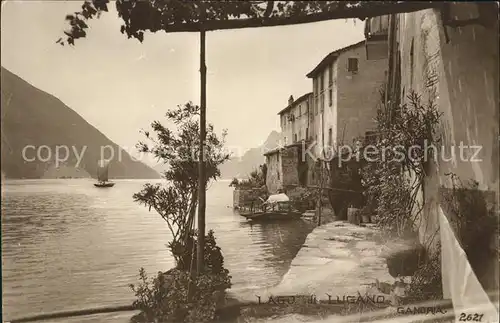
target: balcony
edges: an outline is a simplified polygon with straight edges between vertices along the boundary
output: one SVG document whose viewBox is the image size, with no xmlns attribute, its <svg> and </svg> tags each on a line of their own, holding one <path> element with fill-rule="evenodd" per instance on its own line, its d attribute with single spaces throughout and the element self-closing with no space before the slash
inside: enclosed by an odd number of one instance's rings
<svg viewBox="0 0 500 323">
<path fill-rule="evenodd" d="M 380 16 L 368 18 L 365 23 L 365 37 L 366 41 L 365 45 L 366 49 L 367 60 L 376 60 L 388 58 L 388 41 L 389 21 L 390 15 L 383 15 L 385 16 Z"/>
</svg>

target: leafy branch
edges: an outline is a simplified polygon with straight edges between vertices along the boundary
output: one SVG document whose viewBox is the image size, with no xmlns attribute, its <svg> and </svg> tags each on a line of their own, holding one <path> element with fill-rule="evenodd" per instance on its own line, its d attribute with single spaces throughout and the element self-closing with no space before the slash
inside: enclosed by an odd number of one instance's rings
<svg viewBox="0 0 500 323">
<path fill-rule="evenodd" d="M 436 159 L 429 155 L 429 146 L 437 149 L 437 145 L 440 141 L 437 130 L 441 115 L 431 99 L 424 105 L 420 96 L 412 91 L 407 97 L 408 103 L 397 108 L 380 106 L 377 114 L 378 137 L 375 143 L 378 152 L 383 153 L 373 161 L 367 162 L 362 170 L 363 184 L 366 188 L 365 197 L 368 202 L 363 212 L 375 212 L 378 216 L 380 225 L 399 236 L 412 232 L 416 222 L 423 209 L 417 198 L 422 189 L 425 177 L 428 175 L 429 163 Z"/>
<path fill-rule="evenodd" d="M 123 20 L 121 32 L 131 38 L 135 38 L 142 42 L 146 31 L 154 33 L 158 31 L 173 32 L 197 32 L 202 28 L 207 31 L 215 30 L 278 26 L 308 23 L 336 19 L 357 18 L 363 20 L 368 17 L 372 17 L 401 12 L 410 12 L 430 8 L 442 7 L 442 4 L 430 1 L 376 1 L 372 2 L 358 1 L 233 1 L 229 0 L 217 1 L 139 0 L 117 0 L 115 3 L 119 18 Z M 65 39 L 61 38 L 57 41 L 62 45 L 66 44 L 74 45 L 75 40 L 86 37 L 89 20 L 99 18 L 102 12 L 107 12 L 110 0 L 85 0 L 80 11 L 66 16 L 71 28 L 65 34 Z"/>
<path fill-rule="evenodd" d="M 169 246 L 175 259 L 179 266 L 184 268 L 189 265 L 183 261 L 186 252 L 188 238 L 194 229 L 194 220 L 197 204 L 199 151 L 199 107 L 189 102 L 166 113 L 167 120 L 177 126 L 177 131 L 173 131 L 165 127 L 158 121 L 154 121 L 151 125 L 153 132 L 143 131 L 147 142 L 140 142 L 137 146 L 140 151 L 151 154 L 168 166 L 168 170 L 163 173 L 164 177 L 167 181 L 166 186 L 159 184 L 146 184 L 139 193 L 134 194 L 134 200 L 156 211 L 167 223 L 173 239 Z M 206 154 L 203 159 L 206 164 L 207 183 L 220 177 L 219 166 L 230 158 L 224 150 L 226 131 L 224 130 L 220 138 L 214 131 L 213 125 L 208 125 L 207 130 L 207 137 L 204 151 Z"/>
</svg>

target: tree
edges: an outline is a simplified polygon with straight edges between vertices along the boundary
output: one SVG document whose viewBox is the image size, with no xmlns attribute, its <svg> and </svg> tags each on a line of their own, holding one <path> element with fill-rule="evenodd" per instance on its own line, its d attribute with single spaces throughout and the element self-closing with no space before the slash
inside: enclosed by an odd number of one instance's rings
<svg viewBox="0 0 500 323">
<path fill-rule="evenodd" d="M 197 204 L 198 183 L 199 131 L 198 117 L 200 108 L 190 102 L 166 113 L 166 118 L 177 126 L 177 133 L 163 126 L 159 121 L 152 122 L 151 127 L 156 135 L 152 135 L 149 131 L 144 131 L 147 141 L 138 143 L 138 147 L 140 151 L 152 154 L 170 167 L 163 174 L 167 182 L 167 186 L 146 184 L 140 192 L 134 195 L 134 200 L 156 211 L 166 222 L 174 239 L 168 244 L 178 268 L 189 269 L 193 246 L 191 237 L 194 233 L 194 220 Z M 217 136 L 211 124 L 207 127 L 207 137 L 204 160 L 206 164 L 206 185 L 211 180 L 216 180 L 220 175 L 219 166 L 230 158 L 223 150 L 226 134 L 225 129 L 221 137 Z"/>
<path fill-rule="evenodd" d="M 265 164 L 260 165 L 260 171 L 263 181 L 263 185 L 266 185 L 267 177 L 267 173 L 268 169 L 267 164 L 263 163 Z"/>
<path fill-rule="evenodd" d="M 198 200 L 200 147 L 200 132 L 199 121 L 200 107 L 189 103 L 167 112 L 166 118 L 177 127 L 175 132 L 165 127 L 158 121 L 152 122 L 153 135 L 148 131 L 144 131 L 147 140 L 137 145 L 140 151 L 152 154 L 170 167 L 163 174 L 167 181 L 165 186 L 148 184 L 138 193 L 134 194 L 134 200 L 156 210 L 167 223 L 173 238 L 168 245 L 176 263 L 176 268 L 160 273 L 150 281 L 147 277 L 145 271 L 141 269 L 139 286 L 130 285 L 138 299 L 132 305 L 141 312 L 135 317 L 135 321 L 148 322 L 208 322 L 215 319 L 217 309 L 223 300 L 225 290 L 231 286 L 229 271 L 224 266 L 224 259 L 220 249 L 217 245 L 212 231 L 208 232 L 203 245 L 203 268 L 193 275 L 193 265 L 197 260 L 197 248 L 196 240 L 200 241 L 200 234 L 194 230 L 194 219 Z M 205 155 L 202 160 L 206 163 L 205 188 L 207 183 L 220 177 L 219 166 L 229 159 L 229 155 L 223 151 L 226 133 L 225 129 L 220 137 L 214 132 L 213 125 L 207 127 L 206 143 L 203 151 Z"/>
<path fill-rule="evenodd" d="M 262 163 L 258 168 L 254 170 L 249 174 L 248 178 L 243 180 L 239 181 L 235 178 L 231 182 L 230 186 L 234 186 L 236 188 L 241 188 L 252 189 L 261 188 L 265 187 L 266 183 L 267 169 L 267 165 Z"/>
<path fill-rule="evenodd" d="M 238 187 L 239 182 L 237 178 L 233 178 L 230 184 L 229 183 L 229 187 L 236 187 L 234 188 Z"/>
<path fill-rule="evenodd" d="M 200 31 L 201 25 L 200 18 L 204 15 L 203 27 L 204 31 L 299 24 L 336 19 L 358 18 L 360 19 L 394 13 L 416 11 L 428 8 L 439 8 L 444 6 L 442 2 L 428 1 L 279 1 L 218 1 L 142 0 L 115 0 L 118 15 L 124 22 L 120 30 L 130 38 L 135 38 L 142 42 L 144 38 L 144 31 L 155 32 L 159 31 L 172 32 L 191 32 Z M 75 40 L 86 37 L 88 26 L 87 22 L 91 19 L 100 17 L 102 12 L 107 12 L 110 0 L 85 0 L 82 6 L 82 10 L 66 16 L 66 20 L 70 23 L 70 31 L 65 32 L 66 37 L 57 41 L 62 45 L 66 43 L 73 45 Z"/>
</svg>

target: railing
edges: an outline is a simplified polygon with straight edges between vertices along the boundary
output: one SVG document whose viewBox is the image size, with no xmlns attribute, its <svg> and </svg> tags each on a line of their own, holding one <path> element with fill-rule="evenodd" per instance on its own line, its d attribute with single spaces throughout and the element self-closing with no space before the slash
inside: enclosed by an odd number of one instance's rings
<svg viewBox="0 0 500 323">
<path fill-rule="evenodd" d="M 125 305 L 121 306 L 117 306 L 97 308 L 86 309 L 80 310 L 67 311 L 51 313 L 35 315 L 34 316 L 15 319 L 10 320 L 9 323 L 33 322 L 47 320 L 59 319 L 80 316 L 111 313 L 119 312 L 132 311 L 137 311 L 138 309 L 131 305 Z"/>
<path fill-rule="evenodd" d="M 260 203 L 254 202 L 256 203 L 251 203 L 247 205 L 240 206 L 239 209 L 240 214 L 251 214 L 261 212 L 267 212 L 286 211 L 290 211 L 292 208 L 292 203 L 288 203 L 285 205 L 278 203 L 274 205 L 272 205 Z"/>
<path fill-rule="evenodd" d="M 267 210 L 266 206 L 261 203 L 256 202 L 252 202 L 252 203 L 244 205 L 243 205 L 239 207 L 240 213 L 245 213 L 250 214 L 260 212 L 266 212 Z"/>
<path fill-rule="evenodd" d="M 365 24 L 365 37 L 367 40 L 376 39 L 382 39 L 386 40 L 388 36 L 389 24 L 389 15 L 383 15 L 385 16 L 380 16 L 368 18 Z"/>
</svg>

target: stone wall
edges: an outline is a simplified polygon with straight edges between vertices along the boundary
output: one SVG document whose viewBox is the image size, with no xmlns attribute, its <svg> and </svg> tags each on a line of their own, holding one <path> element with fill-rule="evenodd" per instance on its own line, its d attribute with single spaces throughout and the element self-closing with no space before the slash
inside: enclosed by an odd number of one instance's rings
<svg viewBox="0 0 500 323">
<path fill-rule="evenodd" d="M 298 166 L 299 160 L 302 156 L 299 153 L 299 147 L 295 146 L 290 146 L 292 147 L 287 147 L 282 150 L 282 165 L 281 165 L 283 173 L 282 182 L 283 187 L 299 185 L 299 177 Z"/>
<path fill-rule="evenodd" d="M 439 162 L 434 169 L 435 178 L 429 177 L 426 184 L 426 203 L 437 205 L 435 187 L 441 185 L 447 186 L 451 184 L 445 174 L 453 172 L 463 181 L 473 179 L 479 182 L 480 189 L 498 191 L 498 34 L 497 30 L 474 25 L 457 28 L 447 28 L 450 42 L 446 42 L 444 29 L 438 13 L 431 9 L 412 13 L 400 14 L 398 40 L 401 54 L 402 86 L 403 98 L 413 89 L 425 99 L 433 99 L 442 115 L 441 133 L 443 149 L 438 157 Z M 462 20 L 475 15 L 475 3 L 465 3 L 452 6 L 453 10 L 452 16 Z M 469 147 L 476 146 L 482 148 L 464 149 L 465 158 L 461 158 L 459 150 L 461 145 Z M 477 151 L 478 162 L 471 161 L 472 155 Z M 429 221 L 437 225 L 437 220 L 430 218 L 438 214 L 430 214 Z"/>
<path fill-rule="evenodd" d="M 299 180 L 300 176 L 299 168 L 300 160 L 302 157 L 300 144 L 292 146 L 289 146 L 280 150 L 267 155 L 266 162 L 268 169 L 266 179 L 266 186 L 269 194 L 276 194 L 279 190 L 283 190 L 287 187 L 291 187 L 301 185 Z M 300 170 L 307 172 L 307 165 L 305 168 Z M 307 174 L 303 174 L 304 177 L 307 177 Z"/>
<path fill-rule="evenodd" d="M 278 192 L 278 190 L 282 188 L 282 182 L 283 174 L 281 162 L 281 155 L 280 151 L 275 151 L 275 152 L 268 154 L 266 157 L 267 172 L 266 179 L 266 186 L 269 194 L 274 194 Z"/>
<path fill-rule="evenodd" d="M 439 12 L 431 9 L 410 13 L 398 14 L 397 40 L 401 57 L 401 78 L 402 100 L 412 90 L 421 95 L 424 101 L 430 99 L 436 104 L 441 116 L 440 134 L 442 141 L 437 157 L 438 162 L 433 164 L 425 181 L 423 190 L 418 197 L 424 208 L 418 229 L 421 242 L 425 245 L 430 241 L 437 242 L 440 238 L 434 238 L 439 229 L 438 212 L 442 202 L 439 192 L 439 186 L 450 188 L 451 182 L 445 174 L 453 172 L 464 182 L 475 179 L 479 184 L 479 188 L 498 197 L 499 183 L 498 139 L 499 99 L 498 64 L 498 26 L 486 27 L 475 25 L 455 28 L 443 26 Z M 477 17 L 477 3 L 456 3 L 451 5 L 451 18 L 461 20 Z M 488 271 L 497 273 L 495 285 L 498 286 L 498 262 L 495 258 Z M 464 146 L 464 157 L 460 156 L 460 145 Z M 427 246 L 432 250 L 434 246 Z M 484 282 L 485 278 L 479 278 Z"/>
</svg>

